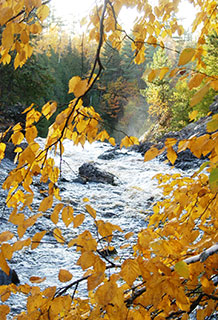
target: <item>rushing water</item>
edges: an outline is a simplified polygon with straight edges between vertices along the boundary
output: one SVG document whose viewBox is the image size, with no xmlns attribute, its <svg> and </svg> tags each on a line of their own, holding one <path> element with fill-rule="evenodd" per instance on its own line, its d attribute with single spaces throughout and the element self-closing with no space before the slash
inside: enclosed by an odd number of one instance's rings
<svg viewBox="0 0 218 320">
<path fill-rule="evenodd" d="M 102 160 L 97 157 L 107 150 L 111 149 L 110 144 L 100 143 L 86 144 L 84 148 L 77 146 L 73 146 L 71 142 L 65 141 L 65 151 L 62 163 L 62 177 L 59 185 L 61 197 L 66 204 L 70 204 L 74 209 L 75 214 L 81 213 L 85 213 L 86 217 L 83 223 L 78 229 L 74 229 L 71 225 L 67 228 L 60 221 L 57 226 L 62 229 L 65 239 L 70 240 L 78 235 L 81 230 L 89 229 L 95 236 L 96 232 L 93 222 L 93 219 L 86 213 L 83 198 L 86 197 L 90 199 L 90 204 L 97 212 L 97 219 L 102 219 L 118 225 L 124 230 L 124 234 L 130 231 L 137 232 L 141 229 L 146 227 L 145 216 L 151 212 L 151 204 L 161 197 L 161 193 L 157 186 L 157 182 L 151 177 L 160 172 L 168 173 L 176 170 L 155 159 L 149 162 L 143 162 L 143 157 L 138 153 L 124 149 L 120 150 L 118 155 L 115 159 L 109 160 Z M 40 285 L 42 289 L 48 286 L 53 286 L 62 287 L 63 285 L 58 279 L 58 272 L 60 268 L 69 270 L 73 275 L 73 280 L 79 279 L 82 275 L 81 269 L 75 263 L 79 257 L 74 247 L 69 248 L 56 242 L 54 238 L 51 236 L 54 225 L 49 218 L 49 211 L 31 228 L 27 230 L 25 237 L 29 237 L 40 231 L 45 230 L 51 231 L 44 237 L 42 242 L 38 248 L 32 251 L 26 247 L 20 251 L 16 252 L 10 262 L 10 266 L 16 270 L 22 284 L 27 283 L 31 285 L 29 278 L 33 276 L 46 277 L 46 280 Z M 90 161 L 94 161 L 98 167 L 115 175 L 118 179 L 118 183 L 116 186 L 93 182 L 82 184 L 74 181 L 78 175 L 78 169 L 83 163 Z M 10 211 L 4 207 L 4 201 L 6 194 L 1 188 L 0 195 L 2 200 L 1 205 L 2 216 L 0 221 L 1 225 L 0 231 L 9 230 L 15 232 L 16 228 L 7 222 Z M 11 298 L 11 315 L 16 315 L 25 307 L 25 296 L 17 294 Z M 1 177 L 2 182 L 14 164 L 9 160 L 5 159 L 0 163 Z M 35 203 L 32 210 L 36 212 L 42 197 L 39 193 L 40 186 L 35 182 L 34 190 L 36 195 Z M 116 243 L 125 244 L 124 236 L 118 234 L 113 244 L 116 248 Z M 128 251 L 123 250 L 120 254 L 124 257 L 128 255 Z M 58 154 L 55 158 L 58 166 L 59 160 Z M 85 286 L 81 294 L 85 294 Z M 43 143 L 42 139 L 39 143 Z M 12 238 L 12 242 L 16 240 Z"/>
</svg>

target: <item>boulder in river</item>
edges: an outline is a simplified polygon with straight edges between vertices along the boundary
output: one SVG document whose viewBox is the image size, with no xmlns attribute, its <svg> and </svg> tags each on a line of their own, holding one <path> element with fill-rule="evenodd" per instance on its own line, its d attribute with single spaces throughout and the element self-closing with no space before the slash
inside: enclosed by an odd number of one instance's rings
<svg viewBox="0 0 218 320">
<path fill-rule="evenodd" d="M 16 285 L 20 283 L 20 281 L 17 274 L 15 270 L 12 269 L 11 268 L 8 276 L 4 271 L 0 270 L 0 285 L 8 285 L 12 283 L 16 284 Z"/>
<path fill-rule="evenodd" d="M 79 167 L 79 174 L 82 179 L 86 182 L 88 181 L 91 182 L 97 182 L 107 184 L 116 185 L 116 176 L 111 173 L 105 171 L 100 169 L 93 163 L 84 163 L 83 165 Z"/>
<path fill-rule="evenodd" d="M 126 155 L 129 153 L 125 152 L 127 153 L 122 153 L 117 150 L 118 149 L 117 146 L 111 149 L 107 150 L 98 156 L 98 159 L 105 160 L 111 160 L 116 159 L 124 155 Z"/>
</svg>

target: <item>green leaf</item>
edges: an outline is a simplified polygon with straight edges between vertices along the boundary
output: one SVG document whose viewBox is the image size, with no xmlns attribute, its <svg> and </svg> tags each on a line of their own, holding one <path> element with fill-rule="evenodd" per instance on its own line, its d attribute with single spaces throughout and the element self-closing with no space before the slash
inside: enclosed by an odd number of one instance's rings
<svg viewBox="0 0 218 320">
<path fill-rule="evenodd" d="M 217 114 L 213 116 L 211 122 L 210 120 L 207 124 L 207 132 L 213 132 L 217 130 L 218 128 L 218 114 Z"/>
<path fill-rule="evenodd" d="M 218 168 L 214 168 L 211 172 L 209 178 L 209 183 L 211 191 L 214 193 L 218 192 Z"/>
<path fill-rule="evenodd" d="M 188 277 L 189 279 L 189 268 L 187 264 L 183 261 L 181 261 L 175 264 L 175 270 L 179 275 L 180 276 L 187 279 Z"/>
</svg>

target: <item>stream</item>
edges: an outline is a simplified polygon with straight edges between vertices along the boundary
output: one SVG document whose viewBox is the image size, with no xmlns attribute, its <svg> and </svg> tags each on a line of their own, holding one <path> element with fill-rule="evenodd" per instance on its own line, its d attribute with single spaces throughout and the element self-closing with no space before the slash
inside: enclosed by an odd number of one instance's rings
<svg viewBox="0 0 218 320">
<path fill-rule="evenodd" d="M 98 142 L 91 144 L 86 143 L 84 147 L 74 146 L 72 142 L 64 141 L 65 152 L 61 166 L 62 175 L 58 185 L 63 202 L 71 205 L 74 209 L 74 214 L 84 213 L 86 217 L 82 225 L 75 230 L 71 224 L 68 228 L 60 221 L 57 225 L 62 231 L 64 237 L 68 241 L 77 236 L 82 230 L 89 229 L 95 237 L 96 231 L 92 218 L 85 210 L 84 196 L 89 199 L 89 203 L 97 212 L 97 218 L 120 226 L 124 232 L 117 234 L 112 243 L 115 248 L 125 243 L 124 234 L 131 231 L 137 232 L 146 227 L 145 216 L 151 213 L 152 203 L 161 198 L 161 191 L 158 187 L 156 180 L 151 178 L 158 173 L 168 173 L 183 172 L 186 176 L 188 173 L 177 169 L 173 169 L 168 165 L 155 159 L 149 162 L 144 162 L 141 154 L 124 149 L 118 150 L 115 158 L 110 160 L 99 159 L 98 156 L 112 148 L 110 144 Z M 45 213 L 32 228 L 27 229 L 23 239 L 30 237 L 43 230 L 50 230 L 43 238 L 42 243 L 33 251 L 25 246 L 21 251 L 15 252 L 12 259 L 9 263 L 10 267 L 16 270 L 21 283 L 32 285 L 29 279 L 31 276 L 46 277 L 45 281 L 40 284 L 41 289 L 51 286 L 63 287 L 65 285 L 58 280 L 59 269 L 66 269 L 73 274 L 72 282 L 83 276 L 83 270 L 77 265 L 78 255 L 74 247 L 69 248 L 57 242 L 51 234 L 55 226 L 49 218 L 49 212 Z M 91 182 L 84 184 L 75 181 L 78 176 L 78 168 L 85 162 L 95 162 L 99 168 L 115 175 L 118 179 L 118 184 L 114 185 Z M 6 192 L 0 189 L 1 204 L 0 231 L 10 230 L 16 234 L 16 227 L 7 221 L 11 211 L 5 207 Z M 9 300 L 11 311 L 9 319 L 21 312 L 25 306 L 25 296 L 21 294 L 11 295 Z M 2 184 L 9 171 L 15 166 L 10 160 L 4 158 L 0 165 L 0 183 Z M 36 198 L 32 207 L 36 213 L 42 197 L 39 192 L 39 183 L 35 183 L 33 188 Z M 122 260 L 129 255 L 129 248 L 118 253 Z M 80 295 L 86 295 L 86 288 L 85 284 L 78 288 Z M 60 161 L 59 156 L 55 155 L 55 160 L 58 166 Z M 44 143 L 44 139 L 39 139 L 40 144 Z M 13 237 L 12 243 L 17 240 Z M 31 215 L 27 209 L 26 214 Z"/>
</svg>

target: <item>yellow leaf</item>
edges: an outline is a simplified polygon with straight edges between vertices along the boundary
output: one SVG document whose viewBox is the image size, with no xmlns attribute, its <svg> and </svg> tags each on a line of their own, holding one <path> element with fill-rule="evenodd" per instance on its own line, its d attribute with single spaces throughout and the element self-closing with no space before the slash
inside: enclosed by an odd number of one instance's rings
<svg viewBox="0 0 218 320">
<path fill-rule="evenodd" d="M 12 239 L 14 236 L 15 235 L 11 232 L 9 231 L 5 231 L 1 233 L 0 236 L 0 242 L 5 242 Z"/>
<path fill-rule="evenodd" d="M 11 308 L 7 305 L 3 305 L 5 304 L 1 305 L 0 306 L 0 313 L 2 317 L 2 320 L 7 319 L 6 316 L 8 313 L 9 315 L 10 309 Z"/>
<path fill-rule="evenodd" d="M 99 140 L 103 142 L 105 139 L 109 139 L 109 135 L 106 130 L 104 130 L 100 132 L 96 138 L 96 140 Z"/>
<path fill-rule="evenodd" d="M 199 73 L 198 73 L 194 75 L 190 80 L 188 84 L 188 86 L 190 90 L 194 88 L 194 87 L 198 87 L 202 82 L 203 80 L 206 76 L 206 75 Z"/>
<path fill-rule="evenodd" d="M 95 289 L 98 285 L 102 283 L 105 277 L 105 276 L 104 272 L 103 272 L 99 271 L 101 272 L 96 272 L 89 277 L 87 281 L 87 285 L 88 291 L 91 291 Z"/>
<path fill-rule="evenodd" d="M 10 269 L 8 265 L 2 252 L 1 250 L 0 252 L 0 267 L 2 270 L 3 271 L 8 275 L 9 275 Z"/>
<path fill-rule="evenodd" d="M 2 26 L 9 20 L 11 19 L 9 18 L 12 18 L 14 13 L 11 7 L 7 6 L 5 7 L 1 7 L 0 14 L 0 25 L 2 25 Z"/>
<path fill-rule="evenodd" d="M 42 113 L 46 118 L 47 120 L 53 115 L 57 108 L 57 103 L 55 102 L 49 102 L 45 104 L 42 108 Z"/>
<path fill-rule="evenodd" d="M 177 141 L 177 139 L 173 138 L 167 138 L 165 142 L 165 146 L 168 148 L 169 147 L 171 147 L 175 145 Z"/>
<path fill-rule="evenodd" d="M 123 146 L 127 148 L 128 148 L 128 147 L 133 145 L 135 144 L 139 144 L 139 142 L 137 138 L 133 136 L 125 136 L 121 141 L 120 146 L 120 150 Z"/>
<path fill-rule="evenodd" d="M 125 234 L 125 238 L 128 239 L 134 235 L 134 232 L 127 232 L 129 233 Z"/>
<path fill-rule="evenodd" d="M 214 80 L 216 81 L 211 81 L 210 85 L 212 89 L 213 88 L 215 91 L 218 91 L 218 80 Z"/>
<path fill-rule="evenodd" d="M 128 285 L 131 286 L 136 279 L 137 277 L 141 275 L 141 272 L 137 261 L 136 260 L 128 259 L 126 260 L 125 260 L 121 267 L 121 271 L 120 273 L 121 277 L 125 280 Z"/>
<path fill-rule="evenodd" d="M 13 247 L 13 246 L 7 243 L 3 243 L 5 244 L 2 244 L 1 249 L 3 254 L 5 258 L 5 259 L 10 260 L 11 260 L 14 252 Z"/>
<path fill-rule="evenodd" d="M 74 218 L 73 223 L 74 228 L 76 228 L 82 224 L 85 218 L 85 215 L 83 214 L 79 214 Z"/>
<path fill-rule="evenodd" d="M 188 265 L 183 261 L 181 261 L 175 264 L 175 270 L 179 275 L 179 276 L 184 278 L 187 279 L 188 279 L 190 274 Z"/>
<path fill-rule="evenodd" d="M 67 245 L 70 247 L 73 245 L 77 244 L 77 250 L 80 251 L 84 252 L 87 251 L 95 251 L 97 247 L 97 241 L 92 237 L 91 233 L 87 230 L 86 230 L 75 239 L 72 239 L 74 240 Z"/>
<path fill-rule="evenodd" d="M 87 251 L 85 252 L 83 252 L 77 262 L 77 265 L 80 265 L 82 268 L 84 270 L 88 268 L 89 268 L 94 265 L 96 258 L 96 257 L 93 252 Z"/>
<path fill-rule="evenodd" d="M 14 31 L 13 27 L 14 27 L 12 23 L 9 24 L 8 23 L 2 33 L 2 44 L 3 48 L 7 48 L 10 49 L 14 42 Z"/>
<path fill-rule="evenodd" d="M 164 67 L 160 69 L 159 77 L 161 81 L 169 70 L 169 68 L 168 67 Z"/>
<path fill-rule="evenodd" d="M 45 20 L 45 19 L 49 14 L 50 11 L 48 6 L 47 5 L 44 5 L 40 6 L 37 10 L 37 14 L 38 18 L 42 21 Z"/>
<path fill-rule="evenodd" d="M 11 138 L 14 145 L 17 145 L 21 144 L 22 140 L 23 142 L 24 136 L 22 132 L 16 132 L 12 134 Z"/>
<path fill-rule="evenodd" d="M 178 307 L 182 310 L 187 311 L 189 311 L 190 307 L 190 302 L 188 298 L 186 296 L 182 288 L 178 288 L 175 293 L 176 297 L 176 303 Z"/>
<path fill-rule="evenodd" d="M 104 306 L 108 304 L 117 304 L 122 303 L 122 295 L 121 291 L 122 289 L 117 286 L 116 282 L 110 279 L 110 280 L 106 282 L 97 289 L 95 293 L 95 300 L 99 306 Z M 116 320 L 116 316 L 112 318 Z M 120 299 L 120 303 L 119 301 Z"/>
<path fill-rule="evenodd" d="M 52 214 L 51 214 L 50 218 L 54 224 L 57 224 L 59 219 L 59 213 L 63 207 L 64 205 L 61 203 L 60 203 L 56 205 L 54 209 Z"/>
<path fill-rule="evenodd" d="M 207 276 L 202 276 L 200 280 L 203 287 L 208 288 L 211 286 L 210 281 L 205 277 Z"/>
<path fill-rule="evenodd" d="M 34 126 L 31 127 L 26 129 L 26 131 L 25 135 L 26 139 L 29 144 L 34 141 L 34 140 L 37 136 L 38 132 L 36 127 Z"/>
<path fill-rule="evenodd" d="M 193 110 L 190 114 L 189 112 L 189 120 L 192 121 L 197 117 L 198 113 L 198 111 L 197 110 Z"/>
<path fill-rule="evenodd" d="M 85 202 L 89 202 L 89 199 L 85 197 L 86 198 L 83 198 L 84 203 Z"/>
<path fill-rule="evenodd" d="M 71 315 L 70 314 L 72 306 L 72 299 L 69 294 L 64 296 L 60 296 L 55 298 L 50 303 L 49 311 L 49 315 L 50 319 L 64 319 L 68 320 L 72 319 Z"/>
<path fill-rule="evenodd" d="M 66 243 L 65 242 L 64 238 L 63 238 L 61 230 L 59 228 L 55 228 L 53 232 L 53 235 L 58 242 L 62 244 Z"/>
<path fill-rule="evenodd" d="M 195 49 L 191 48 L 185 48 L 180 55 L 178 65 L 181 66 L 179 65 L 184 65 L 191 61 L 191 60 L 193 57 L 195 53 Z"/>
<path fill-rule="evenodd" d="M 64 269 L 60 269 L 58 277 L 59 279 L 59 281 L 64 282 L 70 281 L 72 278 L 72 274 L 68 271 Z"/>
<path fill-rule="evenodd" d="M 43 238 L 47 231 L 41 231 L 43 232 L 39 232 L 34 235 L 32 239 L 31 249 L 33 250 L 33 249 L 37 248 L 40 243 L 41 239 Z"/>
<path fill-rule="evenodd" d="M 96 217 L 96 210 L 91 207 L 90 205 L 87 205 L 85 206 L 88 213 L 95 219 Z"/>
<path fill-rule="evenodd" d="M 53 201 L 53 195 L 49 195 L 49 196 L 43 199 L 40 204 L 38 211 L 46 212 L 46 211 L 52 207 Z"/>
<path fill-rule="evenodd" d="M 79 76 L 75 76 L 69 80 L 69 89 L 68 93 L 74 93 L 75 97 L 79 97 L 84 95 L 84 94 L 88 88 L 88 79 L 82 80 Z"/>
<path fill-rule="evenodd" d="M 152 147 L 145 153 L 144 157 L 144 161 L 149 161 L 153 159 L 154 158 L 159 155 L 159 151 L 156 147 Z"/>
<path fill-rule="evenodd" d="M 167 148 L 167 157 L 170 162 L 174 165 L 175 162 L 177 158 L 177 154 L 176 153 L 172 147 L 168 147 L 170 148 Z"/>
<path fill-rule="evenodd" d="M 69 89 L 68 93 L 73 93 L 76 87 L 79 83 L 81 80 L 82 79 L 78 76 L 76 76 L 72 77 L 69 81 Z"/>
<path fill-rule="evenodd" d="M 29 33 L 26 32 L 28 31 L 24 30 L 21 32 L 20 38 L 22 42 L 22 43 L 27 44 L 29 41 Z"/>
<path fill-rule="evenodd" d="M 105 274 L 106 264 L 97 256 L 96 256 L 93 268 L 94 268 L 94 274 L 93 274 L 88 278 L 88 282 L 87 286 L 89 291 L 92 290 L 94 290 L 105 278 Z"/>
<path fill-rule="evenodd" d="M 193 106 L 200 102 L 202 100 L 209 90 L 210 86 L 210 83 L 206 83 L 204 86 L 195 93 L 190 102 L 190 106 Z"/>
<path fill-rule="evenodd" d="M 33 277 L 30 277 L 30 281 L 33 283 L 40 283 L 46 280 L 46 277 L 43 278 L 35 276 L 31 276 Z"/>
<path fill-rule="evenodd" d="M 30 25 L 30 32 L 34 34 L 41 33 L 42 29 L 42 27 L 38 21 L 35 23 Z"/>
<path fill-rule="evenodd" d="M 86 121 L 82 119 L 77 123 L 76 127 L 78 132 L 79 133 L 83 132 L 86 128 L 88 124 L 88 121 Z"/>
<path fill-rule="evenodd" d="M 4 158 L 5 148 L 6 150 L 6 144 L 1 142 L 0 145 L 0 160 Z"/>
<path fill-rule="evenodd" d="M 151 82 L 154 80 L 157 75 L 157 70 L 152 70 L 148 75 L 148 81 Z"/>
<path fill-rule="evenodd" d="M 180 69 L 178 68 L 174 68 L 176 69 L 172 69 L 169 75 L 170 77 L 174 77 L 176 74 Z"/>
<path fill-rule="evenodd" d="M 62 219 L 64 223 L 66 226 L 67 227 L 73 222 L 74 218 L 73 213 L 74 211 L 72 207 L 71 206 L 67 206 L 63 209 L 62 214 Z"/>
<path fill-rule="evenodd" d="M 109 143 L 113 146 L 117 145 L 116 144 L 115 139 L 111 137 L 109 140 Z"/>
</svg>

